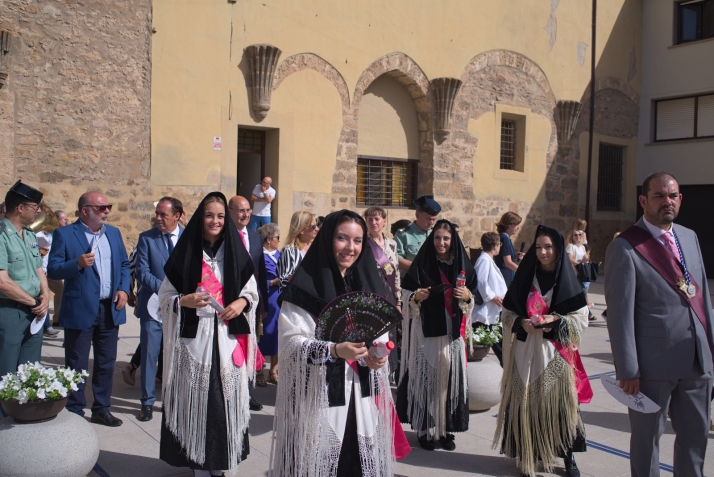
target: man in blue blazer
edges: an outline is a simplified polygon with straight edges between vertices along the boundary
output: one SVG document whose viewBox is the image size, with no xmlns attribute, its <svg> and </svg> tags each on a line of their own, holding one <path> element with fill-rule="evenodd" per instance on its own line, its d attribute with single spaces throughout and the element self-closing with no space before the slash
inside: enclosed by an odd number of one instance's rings
<svg viewBox="0 0 714 477">
<path fill-rule="evenodd" d="M 128 259 L 120 231 L 106 223 L 112 207 L 105 196 L 98 192 L 86 192 L 78 200 L 79 220 L 72 224 L 55 230 L 48 262 L 48 276 L 54 280 L 65 280 L 65 285 L 59 320 L 65 331 L 65 365 L 78 371 L 88 367 L 90 345 L 94 350 L 94 366 L 92 372 L 92 390 L 94 395 L 91 422 L 116 427 L 123 423 L 109 412 L 116 356 L 119 325 L 126 323 L 126 304 L 128 296 L 130 276 Z M 83 417 L 86 404 L 85 384 L 78 384 L 79 389 L 70 395 L 66 408 Z"/>
<path fill-rule="evenodd" d="M 149 305 L 150 301 L 157 302 L 157 297 L 152 300 L 152 296 L 157 295 L 165 276 L 164 267 L 183 230 L 178 224 L 183 212 L 182 204 L 177 198 L 163 197 L 156 205 L 156 227 L 140 234 L 137 245 L 136 264 L 136 278 L 139 289 L 135 314 L 140 320 L 141 374 L 140 382 L 142 395 L 141 400 L 141 410 L 138 416 L 139 421 L 150 421 L 153 416 L 153 406 L 156 400 L 155 393 L 157 363 L 162 345 L 162 322 L 153 305 Z"/>
</svg>

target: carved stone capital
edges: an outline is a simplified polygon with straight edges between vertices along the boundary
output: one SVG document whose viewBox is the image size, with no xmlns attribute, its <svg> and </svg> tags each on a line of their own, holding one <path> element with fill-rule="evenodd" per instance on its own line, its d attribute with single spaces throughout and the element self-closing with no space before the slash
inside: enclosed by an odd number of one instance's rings
<svg viewBox="0 0 714 477">
<path fill-rule="evenodd" d="M 248 46 L 245 50 L 249 61 L 251 80 L 252 104 L 253 109 L 256 115 L 261 118 L 265 118 L 270 107 L 270 103 L 274 74 L 281 52 L 278 48 L 268 44 L 256 44 Z"/>
<path fill-rule="evenodd" d="M 582 103 L 570 100 L 559 100 L 554 111 L 554 118 L 557 130 L 558 144 L 559 148 L 564 149 L 568 149 L 570 140 L 575 129 L 582 107 Z"/>
<path fill-rule="evenodd" d="M 434 93 L 436 115 L 435 116 L 435 132 L 441 142 L 450 135 L 451 129 L 450 121 L 454 103 L 457 94 L 462 83 L 459 79 L 451 78 L 435 78 L 430 83 Z"/>
</svg>

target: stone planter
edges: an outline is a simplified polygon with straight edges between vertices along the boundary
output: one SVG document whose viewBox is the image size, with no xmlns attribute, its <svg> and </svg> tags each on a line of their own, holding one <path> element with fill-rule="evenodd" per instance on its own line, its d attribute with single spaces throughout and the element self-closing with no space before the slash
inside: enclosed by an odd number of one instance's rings
<svg viewBox="0 0 714 477">
<path fill-rule="evenodd" d="M 467 375 L 469 399 L 469 410 L 473 412 L 481 412 L 486 411 L 500 402 L 500 385 L 503 371 L 498 362 L 492 359 L 482 359 L 478 361 L 469 361 L 467 367 Z"/>
<path fill-rule="evenodd" d="M 82 477 L 88 475 L 96 463 L 99 453 L 98 439 L 94 429 L 85 419 L 63 409 L 53 420 L 38 423 L 18 424 L 12 416 L 0 420 L 0 476 L 29 477 Z"/>
<path fill-rule="evenodd" d="M 21 404 L 16 400 L 0 401 L 4 412 L 9 416 L 13 417 L 16 422 L 21 423 L 32 423 L 45 422 L 54 419 L 65 406 L 69 396 L 58 400 L 48 399 Z"/>
<path fill-rule="evenodd" d="M 479 361 L 486 357 L 490 350 L 491 346 L 487 345 L 473 345 L 473 352 L 469 354 L 468 359 L 469 362 L 475 361 Z"/>
</svg>

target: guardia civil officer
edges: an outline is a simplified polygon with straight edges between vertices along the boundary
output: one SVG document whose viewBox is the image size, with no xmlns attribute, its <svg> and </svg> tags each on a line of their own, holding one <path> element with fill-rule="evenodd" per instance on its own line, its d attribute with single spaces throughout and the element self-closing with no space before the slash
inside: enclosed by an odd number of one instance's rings
<svg viewBox="0 0 714 477">
<path fill-rule="evenodd" d="M 42 268 L 42 261 L 35 234 L 29 227 L 38 215 L 43 194 L 39 191 L 18 180 L 4 197 L 7 210 L 5 218 L 0 221 L 0 377 L 8 373 L 17 371 L 18 365 L 28 362 L 40 361 L 43 332 L 32 334 L 29 326 L 36 316 L 44 317 L 49 307 L 49 291 L 46 277 Z M 0 418 L 6 417 L 0 409 Z"/>
<path fill-rule="evenodd" d="M 440 205 L 435 201 L 431 195 L 423 195 L 413 202 L 416 207 L 416 220 L 404 229 L 397 232 L 393 237 L 397 243 L 397 252 L 399 260 L 400 275 L 403 279 L 405 274 L 434 225 L 441 210 Z"/>
</svg>

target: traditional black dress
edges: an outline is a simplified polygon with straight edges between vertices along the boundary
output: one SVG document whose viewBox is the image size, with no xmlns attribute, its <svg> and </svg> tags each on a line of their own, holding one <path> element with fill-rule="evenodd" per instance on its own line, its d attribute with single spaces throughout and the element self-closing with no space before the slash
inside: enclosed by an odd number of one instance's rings
<svg viewBox="0 0 714 477">
<path fill-rule="evenodd" d="M 165 349 L 172 351 L 165 356 L 163 380 L 163 408 L 160 453 L 160 458 L 171 465 L 206 470 L 223 470 L 235 468 L 249 454 L 248 427 L 250 416 L 248 405 L 248 382 L 255 376 L 255 359 L 257 346 L 254 330 L 254 318 L 258 295 L 251 259 L 227 213 L 221 237 L 213 246 L 203 240 L 203 224 L 204 206 L 202 201 L 178 242 L 165 267 L 166 276 L 159 292 L 163 325 Z M 242 296 L 249 304 L 240 316 L 225 322 L 214 313 L 213 318 L 198 318 L 195 309 L 180 307 L 179 302 L 181 296 L 195 292 L 197 282 L 206 282 L 211 274 L 223 286 L 223 302 L 226 306 Z M 244 359 L 240 365 L 236 364 L 233 355 L 238 346 Z M 220 197 L 226 203 L 223 194 L 214 192 L 208 195 Z"/>
<path fill-rule="evenodd" d="M 452 297 L 450 291 L 433 293 L 422 303 L 416 303 L 413 294 L 405 306 L 409 307 L 403 325 L 401 372 L 397 398 L 397 412 L 402 423 L 410 423 L 413 429 L 426 434 L 428 440 L 446 437 L 447 433 L 467 431 L 469 421 L 468 388 L 466 374 L 466 344 L 463 336 L 466 327 L 470 326 L 473 301 L 466 303 Z M 474 294 L 477 288 L 477 280 L 473 266 L 468 259 L 462 243 L 453 226 L 447 220 L 439 220 L 433 230 L 437 230 L 441 224 L 448 223 L 451 230 L 451 259 L 444 261 L 437 258 L 433 232 L 421 248 L 402 281 L 402 289 L 414 291 L 447 282 L 453 287 L 460 271 L 466 271 L 466 287 Z"/>
</svg>

